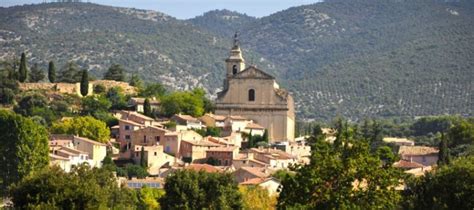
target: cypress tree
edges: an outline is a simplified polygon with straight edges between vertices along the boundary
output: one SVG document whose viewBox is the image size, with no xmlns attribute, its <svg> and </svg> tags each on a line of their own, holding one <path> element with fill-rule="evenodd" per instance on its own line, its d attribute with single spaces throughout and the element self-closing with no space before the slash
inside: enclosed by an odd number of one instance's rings
<svg viewBox="0 0 474 210">
<path fill-rule="evenodd" d="M 55 83 L 56 81 L 56 68 L 53 61 L 50 61 L 48 67 L 48 78 L 51 83 Z"/>
<path fill-rule="evenodd" d="M 269 140 L 268 133 L 267 129 L 265 129 L 262 137 L 262 141 L 268 143 L 269 143 Z"/>
<path fill-rule="evenodd" d="M 19 78 L 18 78 L 20 82 L 25 82 L 27 78 L 28 73 L 27 73 L 26 56 L 24 52 L 21 55 L 20 65 L 19 72 Z"/>
<path fill-rule="evenodd" d="M 450 163 L 450 156 L 449 151 L 447 138 L 446 140 L 444 133 L 442 133 L 441 140 L 439 144 L 438 162 L 438 165 L 446 165 Z"/>
<path fill-rule="evenodd" d="M 145 156 L 144 146 L 142 146 L 140 154 L 140 166 L 146 169 L 147 168 L 147 164 L 144 156 Z"/>
<path fill-rule="evenodd" d="M 151 117 L 152 115 L 151 105 L 149 100 L 147 97 L 144 102 L 144 114 L 147 116 Z"/>
<path fill-rule="evenodd" d="M 82 73 L 82 76 L 80 84 L 80 92 L 82 96 L 86 96 L 88 93 L 89 88 L 89 84 L 88 71 L 84 69 Z"/>
<path fill-rule="evenodd" d="M 254 146 L 254 142 L 252 134 L 252 130 L 251 129 L 248 137 L 248 148 L 253 148 Z"/>
</svg>

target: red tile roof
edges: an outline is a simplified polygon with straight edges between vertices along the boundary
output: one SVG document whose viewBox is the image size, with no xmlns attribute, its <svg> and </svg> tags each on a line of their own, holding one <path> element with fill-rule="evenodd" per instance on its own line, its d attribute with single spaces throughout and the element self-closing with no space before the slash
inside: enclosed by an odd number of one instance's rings
<svg viewBox="0 0 474 210">
<path fill-rule="evenodd" d="M 437 148 L 424 146 L 400 146 L 398 154 L 403 155 L 427 155 L 438 154 L 439 150 Z"/>
<path fill-rule="evenodd" d="M 217 173 L 222 172 L 222 170 L 211 165 L 207 164 L 191 164 L 185 167 L 185 169 L 189 170 L 200 171 L 204 171 L 210 173 Z"/>
<path fill-rule="evenodd" d="M 405 160 L 401 160 L 397 162 L 392 165 L 397 168 L 408 169 L 419 168 L 424 167 L 424 165 L 414 162 L 410 162 Z"/>
</svg>

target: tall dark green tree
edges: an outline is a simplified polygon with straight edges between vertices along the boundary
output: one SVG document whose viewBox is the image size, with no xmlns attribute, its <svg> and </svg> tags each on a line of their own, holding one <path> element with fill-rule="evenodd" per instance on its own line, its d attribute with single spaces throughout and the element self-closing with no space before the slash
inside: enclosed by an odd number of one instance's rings
<svg viewBox="0 0 474 210">
<path fill-rule="evenodd" d="M 35 63 L 31 69 L 30 78 L 30 82 L 38 82 L 44 79 L 45 75 L 43 70 L 41 69 L 37 63 Z"/>
<path fill-rule="evenodd" d="M 53 61 L 50 61 L 48 65 L 48 78 L 51 83 L 55 83 L 56 81 L 56 69 L 55 65 Z"/>
<path fill-rule="evenodd" d="M 104 75 L 103 79 L 106 80 L 124 81 L 125 81 L 125 71 L 123 67 L 119 64 L 112 64 Z"/>
<path fill-rule="evenodd" d="M 80 92 L 82 96 L 87 96 L 87 95 L 89 91 L 89 81 L 88 72 L 85 68 L 82 72 L 82 76 L 80 84 Z"/>
<path fill-rule="evenodd" d="M 143 82 L 138 75 L 133 74 L 130 78 L 129 83 L 130 85 L 135 87 L 141 90 L 142 88 L 143 90 Z"/>
<path fill-rule="evenodd" d="M 58 76 L 58 82 L 73 83 L 81 82 L 82 75 L 82 71 L 80 70 L 78 65 L 74 62 L 73 61 L 69 61 L 63 66 Z"/>
<path fill-rule="evenodd" d="M 153 114 L 151 109 L 151 105 L 149 100 L 147 97 L 144 102 L 144 114 L 147 116 L 151 117 Z"/>
<path fill-rule="evenodd" d="M 253 148 L 255 145 L 254 138 L 252 134 L 252 130 L 251 129 L 248 135 L 247 144 L 248 142 L 248 148 Z"/>
<path fill-rule="evenodd" d="M 21 82 L 25 82 L 26 81 L 28 76 L 28 72 L 26 60 L 26 56 L 24 52 L 21 55 L 20 65 L 19 70 L 19 76 L 18 80 Z"/>
<path fill-rule="evenodd" d="M 268 144 L 269 142 L 268 131 L 269 130 L 265 129 L 262 137 L 262 142 L 264 142 Z"/>
<path fill-rule="evenodd" d="M 0 189 L 4 194 L 8 186 L 20 180 L 33 172 L 48 166 L 49 158 L 48 134 L 45 128 L 29 119 L 8 111 L 0 110 Z"/>
<path fill-rule="evenodd" d="M 438 162 L 437 162 L 440 166 L 442 165 L 449 164 L 451 160 L 450 153 L 448 145 L 448 141 L 444 133 L 442 133 L 441 140 L 439 144 Z"/>
<path fill-rule="evenodd" d="M 148 166 L 147 162 L 145 158 L 145 154 L 144 147 L 141 148 L 140 157 L 140 166 L 144 168 L 147 168 Z"/>
</svg>

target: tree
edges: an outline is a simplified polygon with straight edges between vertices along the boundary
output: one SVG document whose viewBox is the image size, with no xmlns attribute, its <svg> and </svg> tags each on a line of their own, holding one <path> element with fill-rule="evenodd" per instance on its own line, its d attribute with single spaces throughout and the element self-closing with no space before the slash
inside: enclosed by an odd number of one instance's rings
<svg viewBox="0 0 474 210">
<path fill-rule="evenodd" d="M 243 187 L 239 187 L 239 190 L 242 195 L 243 207 L 243 209 L 264 210 L 272 209 L 276 209 L 277 197 L 275 196 L 270 196 L 267 190 L 258 186 L 251 186 L 247 187 L 245 186 L 241 186 Z"/>
<path fill-rule="evenodd" d="M 252 130 L 250 130 L 247 141 L 248 147 L 248 148 L 252 148 L 255 147 L 255 144 L 252 133 Z"/>
<path fill-rule="evenodd" d="M 48 65 L 48 78 L 51 83 L 55 83 L 56 81 L 56 69 L 55 65 L 53 61 L 50 61 Z"/>
<path fill-rule="evenodd" d="M 469 157 L 462 157 L 455 160 L 450 164 L 444 165 L 437 169 L 421 177 L 412 179 L 407 182 L 408 188 L 407 186 L 406 198 L 407 202 L 404 207 L 406 209 L 474 209 L 474 199 L 472 199 L 474 194 L 474 156 Z"/>
<path fill-rule="evenodd" d="M 15 208 L 22 209 L 40 209 L 44 208 L 49 209 L 127 209 L 134 207 L 137 202 L 137 200 L 133 192 L 129 189 L 118 187 L 116 179 L 112 173 L 105 169 L 93 168 L 92 170 L 88 165 L 84 164 L 73 168 L 70 173 L 66 173 L 58 167 L 46 168 L 36 173 L 32 174 L 13 186 L 10 193 Z"/>
<path fill-rule="evenodd" d="M 269 142 L 268 132 L 266 128 L 264 131 L 264 133 L 262 137 L 262 141 L 268 144 Z"/>
<path fill-rule="evenodd" d="M 81 99 L 82 113 L 85 115 L 94 115 L 97 113 L 102 112 L 106 112 L 111 108 L 112 104 L 105 96 L 101 95 L 96 95 L 98 96 L 88 96 L 84 97 Z"/>
<path fill-rule="evenodd" d="M 175 114 L 181 113 L 191 115 L 197 117 L 201 116 L 204 112 L 204 105 L 202 95 L 198 92 L 193 92 L 186 91 L 182 92 L 175 92 L 168 95 L 162 97 L 161 104 L 161 111 L 164 115 L 169 117 Z"/>
<path fill-rule="evenodd" d="M 125 176 L 129 178 L 130 179 L 134 177 L 141 178 L 145 178 L 149 175 L 146 168 L 141 166 L 142 165 L 128 164 L 123 168 L 117 168 L 117 175 L 121 176 Z"/>
<path fill-rule="evenodd" d="M 145 151 L 143 146 L 142 146 L 140 154 L 140 165 L 141 167 L 146 168 L 148 167 L 147 160 L 145 158 Z"/>
<path fill-rule="evenodd" d="M 157 83 L 152 83 L 154 84 L 149 84 L 142 90 L 140 90 L 139 95 L 141 97 L 151 97 L 160 98 L 165 95 L 167 91 L 166 90 L 161 84 Z"/>
<path fill-rule="evenodd" d="M 163 209 L 242 209 L 242 200 L 241 195 L 238 190 L 238 187 L 231 174 L 209 173 L 202 171 L 198 172 L 191 170 L 178 170 L 167 177 L 165 187 L 165 195 L 160 199 L 160 203 Z"/>
<path fill-rule="evenodd" d="M 106 88 L 105 86 L 101 84 L 98 84 L 94 86 L 94 90 L 93 90 L 95 94 L 102 94 L 106 92 Z"/>
<path fill-rule="evenodd" d="M 106 94 L 107 99 L 111 102 L 111 109 L 116 110 L 124 109 L 128 106 L 126 105 L 127 103 L 126 96 L 124 95 L 123 90 L 121 87 L 113 87 L 109 89 Z"/>
<path fill-rule="evenodd" d="M 4 61 L 0 63 L 0 103 L 5 104 L 13 104 L 15 97 L 15 93 L 16 95 L 19 91 L 19 86 L 17 80 L 16 70 L 13 63 Z"/>
<path fill-rule="evenodd" d="M 151 108 L 151 106 L 150 102 L 148 98 L 146 98 L 144 102 L 144 114 L 147 116 L 152 117 L 153 115 Z"/>
<path fill-rule="evenodd" d="M 125 81 L 125 71 L 123 67 L 119 64 L 112 64 L 108 69 L 106 73 L 104 74 L 103 79 L 106 80 L 124 81 Z"/>
<path fill-rule="evenodd" d="M 9 111 L 0 110 L 0 161 L 0 184 L 2 192 L 5 193 L 6 188 L 11 184 L 16 182 L 27 176 L 31 173 L 47 166 L 49 161 L 49 142 L 47 130 L 42 126 L 33 122 L 32 120 L 13 113 Z"/>
<path fill-rule="evenodd" d="M 441 142 L 440 140 L 439 147 L 438 158 L 438 162 L 437 162 L 439 166 L 447 164 L 449 164 L 451 160 L 450 153 L 448 146 L 448 142 L 444 134 L 445 133 L 442 133 Z"/>
<path fill-rule="evenodd" d="M 107 127 L 105 122 L 98 120 L 93 117 L 89 116 L 83 117 L 76 117 L 72 119 L 68 119 L 61 122 L 53 123 L 51 129 L 51 133 L 58 134 L 69 134 L 84 137 L 104 143 L 108 142 L 110 138 L 110 131 Z"/>
<path fill-rule="evenodd" d="M 43 70 L 39 67 L 37 63 L 35 63 L 32 68 L 31 70 L 30 79 L 31 82 L 35 82 L 35 83 L 40 81 L 44 79 L 45 76 Z"/>
<path fill-rule="evenodd" d="M 135 87 L 139 89 L 139 90 L 143 89 L 143 82 L 138 76 L 138 75 L 133 74 L 130 79 L 129 83 L 130 85 Z"/>
<path fill-rule="evenodd" d="M 62 67 L 58 80 L 60 81 L 58 82 L 73 83 L 81 82 L 82 76 L 83 74 L 84 73 L 79 70 L 79 67 L 75 62 L 69 61 Z"/>
<path fill-rule="evenodd" d="M 27 66 L 26 61 L 26 56 L 24 52 L 21 55 L 20 65 L 19 70 L 19 76 L 18 80 L 21 82 L 25 82 L 27 80 L 28 74 Z"/>
<path fill-rule="evenodd" d="M 80 92 L 82 96 L 87 96 L 89 92 L 89 82 L 88 71 L 84 69 L 82 72 L 82 76 L 80 84 Z"/>
<path fill-rule="evenodd" d="M 138 193 L 138 199 L 139 203 L 138 205 L 138 209 L 161 209 L 158 200 L 165 195 L 165 193 L 163 189 L 156 189 L 145 186 L 139 190 Z"/>
<path fill-rule="evenodd" d="M 318 140 L 312 148 L 312 153 L 310 159 L 310 164 L 302 166 L 295 166 L 295 176 L 287 176 L 282 182 L 282 190 L 278 199 L 278 207 L 283 209 L 295 207 L 310 209 L 392 209 L 396 208 L 400 199 L 400 195 L 394 188 L 400 184 L 401 173 L 390 165 L 384 167 L 381 161 L 377 155 L 370 152 L 369 145 L 364 141 L 355 138 L 355 129 L 341 123 L 338 132 L 340 135 L 340 145 L 331 144 L 323 140 Z"/>
</svg>

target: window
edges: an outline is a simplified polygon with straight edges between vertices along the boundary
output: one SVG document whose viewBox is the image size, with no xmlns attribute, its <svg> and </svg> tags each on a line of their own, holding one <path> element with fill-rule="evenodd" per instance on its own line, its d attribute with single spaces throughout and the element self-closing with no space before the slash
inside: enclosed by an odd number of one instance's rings
<svg viewBox="0 0 474 210">
<path fill-rule="evenodd" d="M 144 135 L 143 142 L 146 143 L 147 143 L 147 137 L 148 136 Z"/>
<path fill-rule="evenodd" d="M 248 92 L 248 100 L 251 101 L 255 101 L 255 90 L 254 89 L 250 89 Z"/>
<path fill-rule="evenodd" d="M 154 152 L 154 156 L 157 156 L 157 152 Z"/>
<path fill-rule="evenodd" d="M 125 130 L 130 130 L 130 126 L 129 125 L 125 125 Z"/>
<path fill-rule="evenodd" d="M 155 136 L 155 140 L 158 144 L 160 141 L 160 136 Z"/>
<path fill-rule="evenodd" d="M 232 70 L 233 74 L 235 75 L 237 73 L 238 69 L 237 70 L 237 65 L 233 65 Z"/>
<path fill-rule="evenodd" d="M 128 140 L 130 140 L 130 135 L 125 135 L 125 139 Z"/>
</svg>

